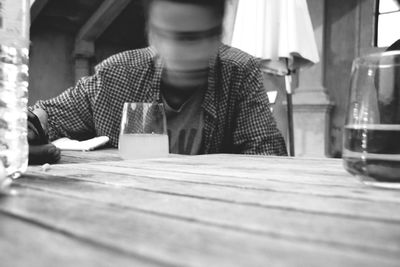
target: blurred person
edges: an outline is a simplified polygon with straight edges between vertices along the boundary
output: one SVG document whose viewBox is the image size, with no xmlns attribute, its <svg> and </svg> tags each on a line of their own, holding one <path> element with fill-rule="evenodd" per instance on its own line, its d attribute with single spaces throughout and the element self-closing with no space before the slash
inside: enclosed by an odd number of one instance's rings
<svg viewBox="0 0 400 267">
<path fill-rule="evenodd" d="M 63 137 L 81 140 L 103 135 L 109 136 L 111 146 L 117 147 L 119 135 L 123 102 L 156 102 L 164 103 L 167 117 L 167 125 L 170 142 L 170 152 L 181 154 L 234 153 L 281 155 L 287 155 L 285 144 L 268 107 L 268 99 L 263 85 L 261 71 L 255 58 L 241 51 L 222 44 L 221 40 L 226 0 L 143 0 L 150 47 L 147 48 L 122 52 L 107 59 L 96 66 L 94 75 L 82 78 L 77 84 L 53 99 L 37 102 L 30 113 L 41 122 L 35 126 L 42 127 L 46 137 L 52 140 Z M 29 128 L 29 141 L 36 150 L 30 152 L 30 158 L 39 161 L 53 155 L 56 161 L 59 157 L 59 151 L 50 146 L 45 138 L 38 144 L 38 131 L 32 123 Z"/>
</svg>

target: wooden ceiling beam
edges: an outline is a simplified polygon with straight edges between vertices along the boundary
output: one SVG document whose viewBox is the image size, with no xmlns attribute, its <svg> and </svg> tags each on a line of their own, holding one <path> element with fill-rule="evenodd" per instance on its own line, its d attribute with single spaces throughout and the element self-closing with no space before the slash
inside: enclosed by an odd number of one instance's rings
<svg viewBox="0 0 400 267">
<path fill-rule="evenodd" d="M 90 74 L 90 66 L 89 61 L 95 54 L 95 41 L 123 11 L 132 0 L 105 0 L 81 28 L 76 36 L 75 41 L 74 55 L 75 61 L 75 78 L 76 80 L 82 77 Z"/>
<path fill-rule="evenodd" d="M 108 27 L 112 23 L 114 19 L 118 17 L 121 13 L 132 0 L 105 0 L 101 5 L 95 12 L 80 29 L 76 37 L 76 42 L 84 41 L 89 42 L 94 42 Z"/>
</svg>

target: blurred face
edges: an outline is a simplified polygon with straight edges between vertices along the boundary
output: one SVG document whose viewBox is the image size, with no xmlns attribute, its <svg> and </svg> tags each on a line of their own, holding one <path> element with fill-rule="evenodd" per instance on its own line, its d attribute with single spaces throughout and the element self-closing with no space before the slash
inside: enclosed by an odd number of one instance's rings
<svg viewBox="0 0 400 267">
<path fill-rule="evenodd" d="M 192 4 L 177 3 L 166 1 L 154 1 L 149 10 L 149 35 L 150 43 L 158 52 L 159 56 L 163 59 L 169 81 L 179 86 L 189 86 L 198 83 L 204 82 L 208 74 L 208 66 L 210 58 L 215 55 L 220 43 L 221 27 L 222 21 L 210 8 Z"/>
</svg>

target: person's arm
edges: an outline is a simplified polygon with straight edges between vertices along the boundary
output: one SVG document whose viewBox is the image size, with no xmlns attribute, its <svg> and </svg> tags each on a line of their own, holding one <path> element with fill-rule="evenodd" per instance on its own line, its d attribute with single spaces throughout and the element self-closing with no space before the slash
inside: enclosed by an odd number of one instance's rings
<svg viewBox="0 0 400 267">
<path fill-rule="evenodd" d="M 29 108 L 28 115 L 28 132 L 29 154 L 29 164 L 34 164 L 53 163 L 58 161 L 61 155 L 60 150 L 50 143 L 48 139 L 53 140 L 64 136 L 74 138 L 89 138 L 93 136 L 95 131 L 92 115 L 92 109 L 99 86 L 96 76 L 81 79 L 74 88 L 70 88 L 57 97 L 44 101 L 38 101 L 34 106 Z"/>
<path fill-rule="evenodd" d="M 98 91 L 100 86 L 96 75 L 93 76 L 82 78 L 75 87 L 71 87 L 55 98 L 43 101 L 38 101 L 33 108 L 33 113 L 35 113 L 40 120 L 41 124 L 51 141 L 63 137 L 68 137 L 74 139 L 88 139 L 95 136 L 95 132 L 93 118 L 93 108 Z"/>
<path fill-rule="evenodd" d="M 240 90 L 237 109 L 236 126 L 233 137 L 235 149 L 237 153 L 250 154 L 279 155 L 287 155 L 286 145 L 282 136 L 277 128 L 275 120 L 270 111 L 268 98 L 263 83 L 261 70 L 255 60 L 250 60 L 247 65 Z"/>
</svg>

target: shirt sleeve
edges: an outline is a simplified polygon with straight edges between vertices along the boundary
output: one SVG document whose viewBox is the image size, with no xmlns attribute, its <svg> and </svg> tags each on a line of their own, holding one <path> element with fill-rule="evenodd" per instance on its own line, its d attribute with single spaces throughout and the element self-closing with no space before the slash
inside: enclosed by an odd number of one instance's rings
<svg viewBox="0 0 400 267">
<path fill-rule="evenodd" d="M 44 100 L 38 101 L 33 108 L 41 108 L 46 111 L 48 118 L 48 131 L 49 139 L 53 140 L 64 137 L 80 140 L 88 139 L 96 136 L 93 118 L 93 107 L 100 88 L 100 83 L 96 75 L 89 77 L 85 77 L 80 80 L 75 87 L 71 87 L 56 97 L 48 100 Z"/>
<path fill-rule="evenodd" d="M 280 132 L 277 128 L 275 120 L 269 108 L 269 102 L 267 94 L 263 84 L 263 80 L 261 71 L 256 61 L 252 59 L 247 65 L 239 93 L 239 102 L 237 108 L 237 116 L 236 127 L 233 135 L 234 145 L 238 153 L 247 154 L 282 155 L 287 155 L 286 145 Z"/>
</svg>

